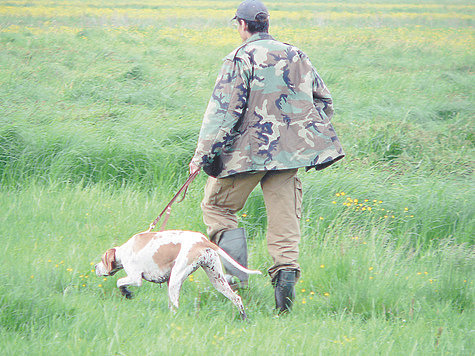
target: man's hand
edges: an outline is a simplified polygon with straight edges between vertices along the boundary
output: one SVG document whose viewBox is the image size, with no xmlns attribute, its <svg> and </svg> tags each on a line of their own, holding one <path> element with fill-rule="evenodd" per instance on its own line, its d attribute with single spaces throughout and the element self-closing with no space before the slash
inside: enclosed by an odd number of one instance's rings
<svg viewBox="0 0 475 356">
<path fill-rule="evenodd" d="M 195 174 L 193 173 L 197 172 L 201 169 L 200 167 L 196 165 L 191 161 L 189 164 L 189 169 L 190 175 Z"/>
</svg>

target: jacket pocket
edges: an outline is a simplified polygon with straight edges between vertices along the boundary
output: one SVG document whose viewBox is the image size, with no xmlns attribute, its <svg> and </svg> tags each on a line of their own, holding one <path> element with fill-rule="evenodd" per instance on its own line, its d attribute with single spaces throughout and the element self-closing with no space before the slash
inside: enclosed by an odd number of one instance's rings
<svg viewBox="0 0 475 356">
<path fill-rule="evenodd" d="M 295 188 L 295 207 L 296 215 L 298 219 L 301 219 L 302 213 L 302 200 L 303 198 L 302 183 L 301 181 L 296 175 L 294 180 Z"/>
</svg>

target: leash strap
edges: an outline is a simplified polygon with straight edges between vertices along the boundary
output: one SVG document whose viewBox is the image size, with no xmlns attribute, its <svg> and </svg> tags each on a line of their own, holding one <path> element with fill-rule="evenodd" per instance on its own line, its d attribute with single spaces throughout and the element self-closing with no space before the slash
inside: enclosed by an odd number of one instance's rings
<svg viewBox="0 0 475 356">
<path fill-rule="evenodd" d="M 198 174 L 200 170 L 198 170 L 192 174 L 190 174 L 187 180 L 184 184 L 171 200 L 164 209 L 152 223 L 151 223 L 149 228 L 147 232 L 149 232 L 153 230 L 163 215 L 164 214 L 166 213 L 164 220 L 161 225 L 160 227 L 160 231 L 163 231 L 165 227 L 171 212 L 171 206 L 182 192 L 183 194 L 182 198 L 177 202 L 182 202 L 184 199 L 186 195 L 188 187 L 194 179 Z"/>
</svg>

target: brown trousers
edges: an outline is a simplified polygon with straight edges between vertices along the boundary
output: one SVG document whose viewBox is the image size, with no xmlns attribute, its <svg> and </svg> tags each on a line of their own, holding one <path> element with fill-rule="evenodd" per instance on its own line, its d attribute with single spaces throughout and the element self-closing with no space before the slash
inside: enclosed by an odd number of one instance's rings
<svg viewBox="0 0 475 356">
<path fill-rule="evenodd" d="M 204 198 L 201 205 L 204 222 L 207 226 L 207 232 L 209 237 L 213 242 L 218 243 L 222 232 L 226 230 L 237 228 L 239 223 L 235 212 L 241 210 L 253 189 L 260 183 L 264 198 L 267 214 L 267 239 L 268 251 L 273 260 L 273 265 L 268 272 L 273 280 L 279 270 L 289 268 L 300 270 L 298 262 L 299 250 L 298 246 L 300 239 L 300 225 L 302 198 L 302 184 L 297 175 L 297 169 L 285 170 L 267 171 L 247 173 L 241 173 L 225 178 L 217 178 L 209 177 L 205 189 Z"/>
</svg>

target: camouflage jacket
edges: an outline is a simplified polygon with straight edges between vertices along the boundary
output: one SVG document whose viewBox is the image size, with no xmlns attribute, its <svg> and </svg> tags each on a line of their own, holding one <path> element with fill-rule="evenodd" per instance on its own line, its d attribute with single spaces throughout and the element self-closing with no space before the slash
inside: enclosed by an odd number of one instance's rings
<svg viewBox="0 0 475 356">
<path fill-rule="evenodd" d="M 238 173 L 250 171 L 277 170 L 303 167 L 321 169 L 344 157 L 344 153 L 330 121 L 333 114 L 332 98 L 327 88 L 306 55 L 296 47 L 276 41 L 273 37 L 265 33 L 257 33 L 232 52 L 225 58 L 211 98 L 204 116 L 196 150 L 192 162 L 202 167 L 207 174 L 220 178 Z"/>
</svg>

